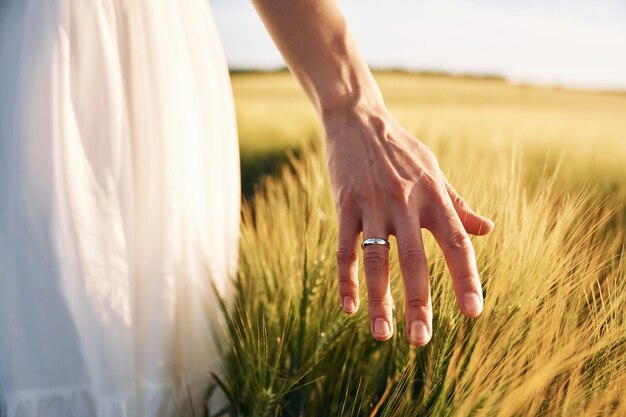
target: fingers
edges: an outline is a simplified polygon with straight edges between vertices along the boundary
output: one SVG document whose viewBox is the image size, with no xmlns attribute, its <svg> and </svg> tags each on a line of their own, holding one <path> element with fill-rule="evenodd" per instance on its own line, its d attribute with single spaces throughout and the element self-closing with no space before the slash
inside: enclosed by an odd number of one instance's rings
<svg viewBox="0 0 626 417">
<path fill-rule="evenodd" d="M 369 245 L 363 251 L 363 261 L 368 293 L 368 307 L 369 311 L 371 332 L 375 339 L 382 341 L 387 340 L 391 337 L 393 332 L 392 307 L 392 300 L 389 285 L 389 250 L 386 246 L 380 245 Z M 364 220 L 363 231 L 364 239 L 377 237 L 387 239 L 388 235 L 386 228 L 377 222 L 379 219 L 369 219 L 374 223 L 369 223 Z"/>
<path fill-rule="evenodd" d="M 338 274 L 338 286 L 341 304 L 343 309 L 346 313 L 351 314 L 358 310 L 359 304 L 358 265 L 357 246 L 360 233 L 360 225 L 357 216 L 339 213 L 338 247 L 336 255 Z"/>
<path fill-rule="evenodd" d="M 485 235 L 491 232 L 494 227 L 494 223 L 489 219 L 474 212 L 444 177 L 445 186 L 454 208 L 464 227 L 467 232 L 474 235 Z"/>
<path fill-rule="evenodd" d="M 410 343 L 417 346 L 422 346 L 428 343 L 432 334 L 432 303 L 430 294 L 428 266 L 421 235 L 421 228 L 417 219 L 411 219 L 405 216 L 403 223 L 396 226 L 396 236 L 400 268 L 402 273 L 405 291 L 406 317 L 407 326 L 406 331 L 407 337 Z"/>
<path fill-rule="evenodd" d="M 440 209 L 440 213 L 436 217 L 430 229 L 442 250 L 453 280 L 453 285 L 459 308 L 466 317 L 478 317 L 482 311 L 483 304 L 482 291 L 477 269 L 474 248 L 464 228 L 447 195 L 443 195 L 444 199 L 448 199 Z"/>
</svg>

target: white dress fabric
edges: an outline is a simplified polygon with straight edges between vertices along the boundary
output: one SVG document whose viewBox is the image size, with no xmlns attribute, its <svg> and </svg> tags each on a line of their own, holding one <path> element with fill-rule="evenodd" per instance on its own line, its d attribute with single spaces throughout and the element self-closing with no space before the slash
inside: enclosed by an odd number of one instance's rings
<svg viewBox="0 0 626 417">
<path fill-rule="evenodd" d="M 0 0 L 0 417 L 100 417 L 198 415 L 210 381 L 209 370 L 220 371 L 220 345 L 219 310 L 214 288 L 228 301 L 237 261 L 240 211 L 239 163 L 234 110 L 227 68 L 207 0 Z"/>
</svg>

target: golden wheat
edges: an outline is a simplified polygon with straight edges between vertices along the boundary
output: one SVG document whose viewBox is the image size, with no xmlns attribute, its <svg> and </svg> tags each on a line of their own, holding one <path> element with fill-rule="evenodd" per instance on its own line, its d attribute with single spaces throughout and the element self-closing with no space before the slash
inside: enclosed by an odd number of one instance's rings
<svg viewBox="0 0 626 417">
<path fill-rule="evenodd" d="M 309 145 L 275 178 L 266 179 L 243 209 L 241 252 L 237 305 L 230 315 L 227 375 L 221 384 L 231 402 L 229 410 L 235 415 L 520 416 L 626 416 L 626 295 L 624 254 L 626 181 L 624 127 L 620 111 L 626 110 L 626 98 L 620 95 L 546 90 L 512 86 L 496 81 L 384 74 L 378 76 L 392 108 L 409 126 L 434 148 L 444 170 L 471 205 L 496 221 L 494 233 L 474 240 L 485 297 L 484 313 L 477 319 L 466 319 L 458 312 L 445 262 L 433 239 L 425 233 L 433 296 L 433 340 L 424 348 L 409 348 L 404 335 L 404 305 L 398 265 L 394 258 L 391 270 L 397 333 L 389 342 L 379 343 L 370 338 L 366 307 L 350 318 L 341 313 L 337 294 L 335 265 L 336 221 L 319 142 Z M 286 123 L 288 132 L 268 147 L 283 146 L 289 137 L 306 137 L 309 124 L 303 123 L 299 135 L 281 118 L 287 101 L 293 113 L 301 101 L 290 78 L 280 75 L 235 77 L 236 97 L 241 101 L 242 153 L 251 142 L 255 152 L 260 152 L 263 136 L 267 142 Z M 264 101 L 265 88 L 289 92 L 284 100 Z M 267 106 L 246 119 L 246 108 L 254 103 L 254 97 Z M 265 113 L 264 123 L 273 120 L 275 126 L 253 128 L 258 113 Z M 303 104 L 297 120 L 311 120 L 310 109 Z"/>
</svg>

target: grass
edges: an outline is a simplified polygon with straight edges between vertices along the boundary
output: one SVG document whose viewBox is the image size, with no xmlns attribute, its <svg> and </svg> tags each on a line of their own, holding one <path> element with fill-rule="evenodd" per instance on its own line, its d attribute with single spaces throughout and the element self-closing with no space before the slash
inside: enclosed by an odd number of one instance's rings
<svg viewBox="0 0 626 417">
<path fill-rule="evenodd" d="M 458 312 L 445 262 L 433 239 L 425 234 L 433 295 L 433 338 L 425 348 L 411 348 L 404 337 L 404 306 L 398 264 L 393 258 L 391 273 L 397 332 L 389 342 L 377 342 L 370 336 L 366 307 L 350 318 L 340 311 L 335 268 L 336 221 L 319 142 L 312 111 L 288 74 L 238 75 L 233 80 L 238 109 L 243 167 L 287 149 L 300 149 L 297 157 L 268 171 L 278 174 L 264 179 L 243 205 L 237 300 L 228 309 L 226 370 L 218 384 L 229 400 L 227 413 L 243 416 L 626 416 L 626 263 L 625 258 L 626 202 L 626 95 L 549 90 L 509 85 L 499 80 L 474 80 L 404 74 L 377 74 L 390 108 L 406 125 L 434 149 L 446 174 L 473 207 L 496 220 L 496 228 L 489 237 L 474 239 L 485 299 L 484 313 L 477 319 L 466 319 Z"/>
</svg>

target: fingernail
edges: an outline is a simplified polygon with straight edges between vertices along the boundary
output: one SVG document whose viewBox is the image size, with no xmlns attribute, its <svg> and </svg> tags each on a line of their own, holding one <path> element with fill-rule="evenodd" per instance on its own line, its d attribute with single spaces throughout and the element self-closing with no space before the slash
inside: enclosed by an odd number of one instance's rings
<svg viewBox="0 0 626 417">
<path fill-rule="evenodd" d="M 417 321 L 412 322 L 410 330 L 410 339 L 411 343 L 416 344 L 422 345 L 428 342 L 429 338 L 428 328 L 425 322 L 420 320 L 415 320 Z"/>
<path fill-rule="evenodd" d="M 342 304 L 343 310 L 347 313 L 353 313 L 356 309 L 355 303 L 352 297 L 347 296 L 343 298 L 343 300 Z"/>
<path fill-rule="evenodd" d="M 477 294 L 471 292 L 464 294 L 463 301 L 466 313 L 474 316 L 480 314 L 482 310 L 482 303 Z"/>
<path fill-rule="evenodd" d="M 389 335 L 390 331 L 390 328 L 388 323 L 385 319 L 381 318 L 377 318 L 375 322 L 374 331 L 375 336 L 381 337 L 385 337 Z"/>
</svg>

